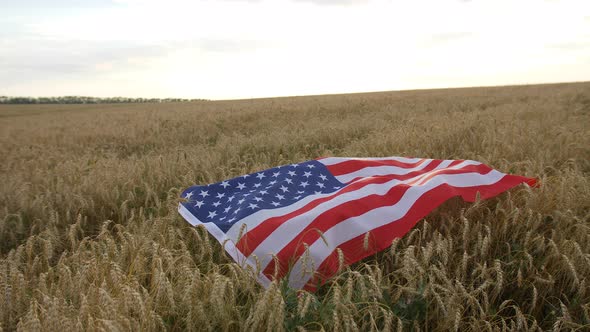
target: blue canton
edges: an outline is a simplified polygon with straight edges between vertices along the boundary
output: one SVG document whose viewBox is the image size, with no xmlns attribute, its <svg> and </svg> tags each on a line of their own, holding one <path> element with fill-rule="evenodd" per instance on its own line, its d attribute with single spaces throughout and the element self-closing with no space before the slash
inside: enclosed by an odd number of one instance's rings
<svg viewBox="0 0 590 332">
<path fill-rule="evenodd" d="M 184 191 L 181 196 L 188 200 L 181 204 L 202 222 L 211 222 L 215 224 L 224 232 L 240 220 L 260 210 L 267 210 L 279 208 L 290 205 L 308 196 L 325 194 L 334 192 L 343 187 L 343 183 L 339 182 L 320 162 L 314 160 L 306 162 L 277 167 L 204 186 L 193 186 Z"/>
</svg>

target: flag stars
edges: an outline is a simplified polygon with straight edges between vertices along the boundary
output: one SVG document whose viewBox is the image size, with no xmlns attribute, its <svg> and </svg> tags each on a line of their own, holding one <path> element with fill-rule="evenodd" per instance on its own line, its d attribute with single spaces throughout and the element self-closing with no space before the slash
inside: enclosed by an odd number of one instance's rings
<svg viewBox="0 0 590 332">
<path fill-rule="evenodd" d="M 315 184 L 317 185 L 317 186 L 321 188 L 324 188 L 325 187 L 324 183 L 319 182 Z"/>
<path fill-rule="evenodd" d="M 210 211 L 208 215 L 208 218 L 212 219 L 213 218 L 216 216 L 217 216 L 217 215 L 216 211 Z"/>
<path fill-rule="evenodd" d="M 208 196 L 209 196 L 208 191 L 205 191 L 201 190 L 201 191 L 198 195 L 202 196 L 204 198 Z"/>
<path fill-rule="evenodd" d="M 288 184 L 292 184 L 292 179 L 288 178 L 287 177 L 284 181 L 288 183 Z"/>
<path fill-rule="evenodd" d="M 305 171 L 303 175 L 304 176 L 307 178 L 308 178 L 313 175 L 312 174 L 310 171 L 309 171 Z"/>
<path fill-rule="evenodd" d="M 322 175 L 319 175 L 319 179 L 320 177 L 322 181 L 326 181 L 327 179 L 327 178 L 324 174 L 320 174 Z"/>
<path fill-rule="evenodd" d="M 226 188 L 231 185 L 229 183 L 228 181 L 224 181 L 220 184 L 224 189 Z"/>
<path fill-rule="evenodd" d="M 215 196 L 219 199 L 220 199 L 226 196 L 225 195 L 224 193 L 219 193 Z"/>
<path fill-rule="evenodd" d="M 290 166 L 295 168 L 299 166 L 298 164 L 291 164 Z"/>
<path fill-rule="evenodd" d="M 204 202 L 202 201 L 197 201 L 195 205 L 194 206 L 198 208 L 201 208 L 202 205 L 204 205 Z"/>
<path fill-rule="evenodd" d="M 302 186 L 304 188 L 308 186 L 310 184 L 306 181 L 302 182 L 301 181 L 300 186 Z"/>
<path fill-rule="evenodd" d="M 296 173 L 293 171 L 288 171 L 288 175 L 291 176 L 296 176 Z"/>
<path fill-rule="evenodd" d="M 233 223 L 236 219 L 237 218 L 232 218 L 226 221 L 228 223 Z"/>
<path fill-rule="evenodd" d="M 274 201 L 269 204 L 271 204 L 276 207 L 280 205 L 280 203 Z"/>
<path fill-rule="evenodd" d="M 257 178 L 260 180 L 266 177 L 264 174 L 265 173 L 258 173 L 256 177 Z"/>
<path fill-rule="evenodd" d="M 232 207 L 227 206 L 229 207 L 227 207 L 224 209 L 224 213 L 228 213 L 231 208 Z"/>
<path fill-rule="evenodd" d="M 275 172 L 275 174 L 274 172 L 272 176 L 276 178 L 277 177 L 280 175 L 280 172 Z"/>
<path fill-rule="evenodd" d="M 230 196 L 228 198 L 228 202 L 232 202 L 235 197 L 235 195 Z"/>
<path fill-rule="evenodd" d="M 192 197 L 193 193 L 194 192 L 188 192 L 185 196 L 186 199 L 190 199 Z"/>
<path fill-rule="evenodd" d="M 248 208 L 253 209 L 259 208 L 258 207 L 258 205 L 256 204 L 250 203 L 248 207 Z"/>
<path fill-rule="evenodd" d="M 240 208 L 236 208 L 236 211 L 235 209 L 233 213 L 235 214 L 239 213 L 237 212 L 241 210 Z"/>
<path fill-rule="evenodd" d="M 237 185 L 236 188 L 241 190 L 245 189 L 245 184 L 243 183 L 238 183 L 238 187 Z"/>
<path fill-rule="evenodd" d="M 255 189 L 256 188 L 259 188 L 261 185 L 261 183 L 258 183 L 254 184 Z"/>
<path fill-rule="evenodd" d="M 311 164 L 309 164 L 306 166 L 310 169 L 315 168 L 315 165 Z"/>
<path fill-rule="evenodd" d="M 275 196 L 278 200 L 282 200 L 286 197 L 285 196 L 280 194 L 276 194 Z"/>
<path fill-rule="evenodd" d="M 242 199 L 238 200 L 238 204 L 242 204 L 245 200 L 243 197 Z"/>
<path fill-rule="evenodd" d="M 288 192 L 288 188 L 284 186 L 281 186 L 280 189 L 281 191 L 282 189 L 283 193 Z"/>
<path fill-rule="evenodd" d="M 263 201 L 263 199 L 259 197 L 255 197 L 254 200 L 256 200 L 258 202 Z"/>
<path fill-rule="evenodd" d="M 269 194 L 268 193 L 268 191 L 266 190 L 262 190 L 258 193 L 261 195 Z"/>
<path fill-rule="evenodd" d="M 269 184 L 272 185 L 276 184 L 277 181 L 275 180 L 271 181 L 270 180 Z"/>
<path fill-rule="evenodd" d="M 217 207 L 222 204 L 221 203 L 220 201 L 216 201 L 218 202 L 214 202 L 212 205 L 215 207 Z"/>
</svg>

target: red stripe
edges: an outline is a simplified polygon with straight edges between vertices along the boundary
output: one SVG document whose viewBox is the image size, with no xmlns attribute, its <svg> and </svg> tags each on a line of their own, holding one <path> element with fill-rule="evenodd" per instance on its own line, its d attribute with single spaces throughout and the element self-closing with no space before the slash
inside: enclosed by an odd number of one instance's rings
<svg viewBox="0 0 590 332">
<path fill-rule="evenodd" d="M 318 199 L 311 202 L 299 209 L 285 215 L 269 218 L 250 231 L 249 231 L 242 236 L 236 245 L 239 250 L 247 257 L 273 232 L 281 225 L 290 219 L 309 211 L 322 203 L 333 199 L 343 194 L 360 189 L 369 184 L 379 184 L 387 182 L 393 179 L 402 180 L 410 179 L 424 173 L 431 171 L 439 165 L 442 161 L 438 160 L 432 162 L 422 170 L 416 171 L 403 175 L 375 176 L 371 177 L 367 177 L 365 181 L 356 182 L 345 187 L 341 190 L 329 196 Z"/>
<path fill-rule="evenodd" d="M 421 160 L 415 163 L 406 163 L 395 160 L 356 160 L 352 159 L 337 164 L 331 165 L 326 166 L 331 173 L 335 176 L 343 175 L 360 170 L 367 167 L 392 166 L 403 168 L 413 168 L 418 166 L 427 160 L 425 159 Z"/>
<path fill-rule="evenodd" d="M 395 238 L 402 237 L 420 220 L 445 201 L 455 196 L 460 196 L 467 202 L 474 202 L 478 191 L 482 199 L 491 198 L 522 183 L 526 183 L 532 186 L 536 185 L 536 179 L 510 175 L 505 175 L 500 181 L 494 184 L 472 187 L 458 188 L 445 184 L 432 189 L 420 197 L 404 217 L 398 220 L 374 229 L 370 233 L 370 245 L 368 249 L 364 250 L 364 234 L 348 241 L 339 246 L 345 257 L 345 264 L 351 264 L 387 248 Z M 307 291 L 314 291 L 316 287 L 324 283 L 338 272 L 339 264 L 337 252 L 335 249 L 328 258 L 319 266 L 315 275 L 305 287 Z"/>
<path fill-rule="evenodd" d="M 325 232 L 337 224 L 349 218 L 361 215 L 371 210 L 381 207 L 394 205 L 400 200 L 408 189 L 412 187 L 411 184 L 400 184 L 393 187 L 384 195 L 368 195 L 354 200 L 348 201 L 321 214 L 277 254 L 280 269 L 278 275 L 281 276 L 285 275 L 290 265 L 296 261 L 305 251 L 305 244 L 311 244 L 320 238 L 320 232 Z M 427 178 L 429 179 L 436 175 L 447 174 L 459 174 L 475 172 L 482 174 L 486 174 L 492 170 L 486 165 L 472 165 L 459 169 L 443 169 L 435 171 L 433 175 L 428 174 Z M 274 275 L 276 264 L 270 264 L 264 269 L 264 274 L 270 275 Z"/>
</svg>

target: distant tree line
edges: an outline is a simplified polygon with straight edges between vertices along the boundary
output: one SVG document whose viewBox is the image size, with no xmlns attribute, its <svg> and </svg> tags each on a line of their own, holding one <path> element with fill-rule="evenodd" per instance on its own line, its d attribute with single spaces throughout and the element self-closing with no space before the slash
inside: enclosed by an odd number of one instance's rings
<svg viewBox="0 0 590 332">
<path fill-rule="evenodd" d="M 48 97 L 22 97 L 0 96 L 0 104 L 94 104 L 117 103 L 156 103 L 179 102 L 202 101 L 206 101 L 203 99 L 193 99 L 171 98 L 139 98 L 117 97 L 109 97 L 105 98 L 81 96 L 70 96 Z"/>
</svg>

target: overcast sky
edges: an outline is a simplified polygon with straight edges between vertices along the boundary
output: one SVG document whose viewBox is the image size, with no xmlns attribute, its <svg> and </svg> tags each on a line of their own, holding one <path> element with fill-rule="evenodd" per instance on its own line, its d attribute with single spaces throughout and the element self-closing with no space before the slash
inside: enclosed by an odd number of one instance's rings
<svg viewBox="0 0 590 332">
<path fill-rule="evenodd" d="M 208 98 L 217 99 L 429 88 L 577 81 L 590 80 L 590 1 L 487 1 L 299 0 L 191 0 L 0 0 L 0 95 L 52 96 L 65 95 Z"/>
</svg>

